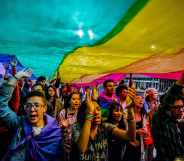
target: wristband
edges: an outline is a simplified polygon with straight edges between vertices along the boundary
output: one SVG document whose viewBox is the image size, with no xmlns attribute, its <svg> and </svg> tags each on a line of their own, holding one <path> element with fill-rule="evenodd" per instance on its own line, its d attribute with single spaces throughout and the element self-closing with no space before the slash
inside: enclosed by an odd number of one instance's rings
<svg viewBox="0 0 184 161">
<path fill-rule="evenodd" d="M 94 117 L 94 115 L 92 114 L 86 114 L 85 119 L 91 119 L 91 121 Z"/>
<path fill-rule="evenodd" d="M 89 114 L 93 115 L 95 113 L 93 112 L 87 112 L 84 114 Z"/>
</svg>

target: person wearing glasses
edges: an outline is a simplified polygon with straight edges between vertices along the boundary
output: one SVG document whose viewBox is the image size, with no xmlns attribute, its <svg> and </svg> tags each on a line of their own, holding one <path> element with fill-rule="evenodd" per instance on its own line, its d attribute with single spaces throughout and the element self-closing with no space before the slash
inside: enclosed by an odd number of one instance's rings
<svg viewBox="0 0 184 161">
<path fill-rule="evenodd" d="M 168 91 L 162 98 L 161 103 L 159 107 L 157 112 L 153 115 L 152 125 L 152 129 L 153 135 L 156 151 L 156 161 L 172 161 L 176 159 L 177 158 L 182 158 L 183 161 L 184 159 L 184 137 L 182 132 L 181 131 L 182 129 L 180 128 L 183 123 L 180 120 L 182 116 L 184 108 L 184 95 L 183 91 L 184 87 L 184 72 L 181 77 Z"/>
<path fill-rule="evenodd" d="M 53 161 L 61 160 L 61 139 L 62 141 L 61 134 L 61 130 L 57 123 L 55 119 L 46 114 L 47 107 L 46 104 L 46 100 L 42 92 L 37 91 L 33 91 L 28 94 L 26 100 L 24 107 L 26 114 L 25 116 L 18 116 L 9 108 L 8 103 L 10 99 L 17 80 L 23 77 L 27 77 L 31 76 L 31 70 L 25 70 L 17 73 L 13 79 L 13 77 L 8 80 L 1 85 L 0 90 L 0 120 L 11 130 L 13 135 L 9 149 L 7 153 L 2 160 L 7 160 L 11 161 L 15 160 L 28 161 L 46 161 L 55 160 Z"/>
</svg>

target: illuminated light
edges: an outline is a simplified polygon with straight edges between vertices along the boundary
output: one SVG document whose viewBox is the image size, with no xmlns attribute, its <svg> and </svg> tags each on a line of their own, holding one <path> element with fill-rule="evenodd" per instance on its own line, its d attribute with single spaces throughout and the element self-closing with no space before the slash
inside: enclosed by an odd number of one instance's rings
<svg viewBox="0 0 184 161">
<path fill-rule="evenodd" d="M 90 29 L 89 28 L 88 33 L 90 39 L 94 39 L 94 34 L 92 30 Z"/>
<path fill-rule="evenodd" d="M 81 39 L 84 35 L 84 33 L 82 29 L 80 29 L 76 31 L 76 33 Z"/>
<path fill-rule="evenodd" d="M 157 47 L 153 44 L 149 47 L 153 50 L 157 49 L 155 48 Z"/>
</svg>

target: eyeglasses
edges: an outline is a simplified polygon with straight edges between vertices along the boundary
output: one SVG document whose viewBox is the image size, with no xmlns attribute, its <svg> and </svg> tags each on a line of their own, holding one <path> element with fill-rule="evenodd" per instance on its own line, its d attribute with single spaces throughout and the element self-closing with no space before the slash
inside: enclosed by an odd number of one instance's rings
<svg viewBox="0 0 184 161">
<path fill-rule="evenodd" d="M 33 106 L 34 110 L 37 110 L 41 107 L 45 105 L 38 103 L 27 103 L 23 106 L 26 107 L 24 108 L 30 110 Z"/>
<path fill-rule="evenodd" d="M 176 106 L 172 106 L 172 110 L 173 109 L 180 111 L 178 110 L 183 111 L 184 111 L 184 105 L 174 105 Z"/>
</svg>

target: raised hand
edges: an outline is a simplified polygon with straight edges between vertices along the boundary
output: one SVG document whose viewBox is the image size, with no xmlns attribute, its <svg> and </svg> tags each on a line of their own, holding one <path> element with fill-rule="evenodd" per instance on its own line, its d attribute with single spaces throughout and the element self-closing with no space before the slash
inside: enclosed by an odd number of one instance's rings
<svg viewBox="0 0 184 161">
<path fill-rule="evenodd" d="M 86 92 L 86 102 L 87 108 L 87 112 L 94 113 L 95 107 L 94 103 L 93 102 L 90 94 L 90 90 L 87 89 Z"/>
<path fill-rule="evenodd" d="M 10 63 L 12 67 L 13 65 L 15 68 L 17 64 L 17 60 L 16 59 L 12 59 Z"/>
<path fill-rule="evenodd" d="M 65 119 L 61 117 L 59 121 L 60 126 L 64 128 L 67 128 L 69 124 L 68 125 L 68 120 Z"/>
<path fill-rule="evenodd" d="M 144 136 L 148 135 L 148 132 L 146 128 L 141 128 L 137 130 L 136 133 L 140 135 Z"/>
</svg>

